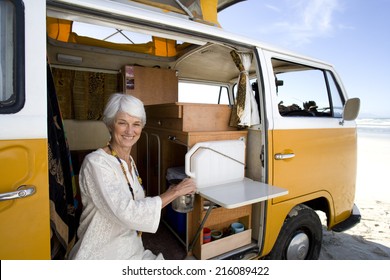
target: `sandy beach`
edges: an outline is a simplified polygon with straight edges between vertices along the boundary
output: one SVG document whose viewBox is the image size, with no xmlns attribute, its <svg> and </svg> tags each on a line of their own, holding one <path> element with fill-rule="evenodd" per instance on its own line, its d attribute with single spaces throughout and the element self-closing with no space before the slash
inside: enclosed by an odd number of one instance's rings
<svg viewBox="0 0 390 280">
<path fill-rule="evenodd" d="M 330 232 L 324 229 L 323 234 L 323 245 L 320 257 L 321 260 L 390 260 L 390 134 L 358 132 L 358 168 L 356 198 L 356 203 L 361 213 L 362 217 L 361 222 L 353 228 L 342 233 Z"/>
</svg>

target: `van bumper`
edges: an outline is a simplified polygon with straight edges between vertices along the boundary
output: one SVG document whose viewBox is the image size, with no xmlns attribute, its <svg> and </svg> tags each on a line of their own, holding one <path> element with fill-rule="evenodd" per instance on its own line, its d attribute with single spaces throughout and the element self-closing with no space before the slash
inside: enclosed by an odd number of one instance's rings
<svg viewBox="0 0 390 280">
<path fill-rule="evenodd" d="M 361 218 L 361 215 L 359 210 L 355 203 L 354 204 L 351 215 L 345 220 L 340 223 L 335 225 L 332 229 L 332 231 L 338 232 L 342 232 L 347 230 L 353 227 L 360 222 Z"/>
</svg>

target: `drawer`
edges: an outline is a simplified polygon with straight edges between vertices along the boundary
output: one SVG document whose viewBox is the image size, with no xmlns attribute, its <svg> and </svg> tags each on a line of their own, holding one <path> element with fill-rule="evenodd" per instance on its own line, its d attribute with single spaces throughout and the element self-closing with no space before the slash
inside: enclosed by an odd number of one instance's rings
<svg viewBox="0 0 390 280">
<path fill-rule="evenodd" d="M 201 245 L 201 254 L 200 259 L 204 260 L 205 259 L 209 259 L 222 254 L 243 246 L 250 244 L 251 240 L 251 228 L 244 231 L 236 234 L 235 234 Z"/>
<path fill-rule="evenodd" d="M 146 105 L 145 108 L 147 118 L 158 119 L 158 118 L 163 119 L 169 119 L 171 118 L 176 119 L 181 119 L 182 117 L 182 106 L 177 103 L 171 103 L 169 104 L 150 105 Z"/>
<path fill-rule="evenodd" d="M 150 105 L 145 107 L 147 118 L 147 126 L 152 127 L 157 127 L 183 131 L 185 132 L 208 131 L 217 131 L 236 130 L 236 128 L 230 127 L 229 124 L 231 109 L 226 105 L 205 104 L 183 103 L 175 103 L 173 104 Z"/>
</svg>

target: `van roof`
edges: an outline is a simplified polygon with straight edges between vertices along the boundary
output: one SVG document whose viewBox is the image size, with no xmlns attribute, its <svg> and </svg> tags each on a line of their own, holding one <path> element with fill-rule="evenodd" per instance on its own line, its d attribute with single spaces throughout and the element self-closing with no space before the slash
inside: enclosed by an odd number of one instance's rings
<svg viewBox="0 0 390 280">
<path fill-rule="evenodd" d="M 255 47 L 259 47 L 263 49 L 286 54 L 330 66 L 328 63 L 292 52 L 278 47 L 243 36 L 229 32 L 220 27 L 193 20 L 187 15 L 179 13 L 163 11 L 161 8 L 153 7 L 132 1 L 122 0 L 111 1 L 103 0 L 47 0 L 48 7 L 47 14 L 50 17 L 59 18 L 109 26 L 126 30 L 132 29 L 150 34 L 157 37 L 182 41 L 191 45 L 204 46 L 206 42 L 216 45 L 211 48 L 207 47 L 209 54 L 214 50 L 221 51 L 218 46 L 233 47 L 236 49 L 246 51 L 251 50 Z M 214 77 L 214 81 L 222 81 L 226 82 L 232 73 L 222 77 Z M 171 69 L 173 64 L 177 66 L 177 61 L 171 64 L 169 57 L 165 59 Z M 88 44 L 95 44 L 99 42 L 93 40 Z M 191 78 L 197 76 L 190 74 Z M 197 59 L 203 59 L 199 55 Z M 225 6 L 229 1 L 225 1 Z M 180 62 L 184 68 L 184 63 Z M 217 71 L 213 71 L 215 76 Z M 239 1 L 230 1 L 231 2 L 241 2 Z M 163 61 L 162 57 L 159 61 Z"/>
</svg>

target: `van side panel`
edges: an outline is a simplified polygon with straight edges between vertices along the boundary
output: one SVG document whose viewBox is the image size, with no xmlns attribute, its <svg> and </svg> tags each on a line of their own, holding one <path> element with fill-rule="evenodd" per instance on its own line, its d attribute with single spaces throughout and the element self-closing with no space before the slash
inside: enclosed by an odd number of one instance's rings
<svg viewBox="0 0 390 280">
<path fill-rule="evenodd" d="M 32 195 L 27 197 L 10 200 L 0 201 L 0 259 L 50 259 L 50 228 L 48 182 L 47 145 L 47 139 L 36 139 L 30 140 L 26 139 L 24 140 L 0 140 L 0 193 L 8 193 L 17 191 L 18 187 L 22 185 L 34 186 L 36 192 Z"/>
<path fill-rule="evenodd" d="M 344 220 L 350 216 L 354 201 L 357 166 L 357 140 L 355 127 L 333 128 L 283 129 L 273 130 L 268 131 L 269 151 L 268 160 L 270 164 L 268 171 L 269 184 L 288 189 L 289 193 L 284 196 L 272 199 L 272 202 L 267 204 L 266 230 L 263 245 L 262 255 L 267 255 L 271 251 L 286 217 L 294 206 L 323 197 L 328 203 L 329 209 L 320 209 L 329 211 L 328 222 L 330 228 L 337 223 Z M 275 160 L 275 153 L 292 153 L 296 156 L 290 159 Z"/>
<path fill-rule="evenodd" d="M 334 213 L 334 219 L 330 219 L 330 226 L 346 219 L 349 215 L 354 203 L 356 168 L 356 152 L 357 144 L 355 128 L 343 128 L 327 129 L 322 128 L 318 129 L 276 130 L 273 131 L 275 141 L 273 154 L 280 153 L 293 153 L 295 157 L 283 160 L 273 160 L 274 164 L 273 185 L 289 189 L 289 194 L 273 200 L 274 204 L 284 201 L 293 199 L 307 194 L 325 191 L 329 193 L 331 198 L 328 202 Z"/>
</svg>

